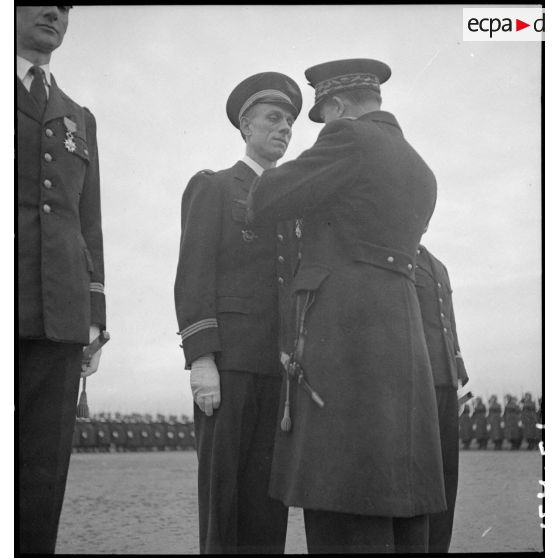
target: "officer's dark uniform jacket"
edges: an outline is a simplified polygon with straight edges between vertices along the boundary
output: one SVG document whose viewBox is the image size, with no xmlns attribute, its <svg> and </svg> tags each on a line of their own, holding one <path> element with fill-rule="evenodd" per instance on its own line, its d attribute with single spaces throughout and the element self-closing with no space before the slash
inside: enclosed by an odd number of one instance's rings
<svg viewBox="0 0 558 558">
<path fill-rule="evenodd" d="M 60 90 L 51 75 L 51 85 L 46 109 L 42 118 L 32 97 L 17 77 L 18 240 L 18 298 L 19 336 L 26 338 L 47 338 L 54 341 L 84 343 L 89 343 L 89 326 L 94 323 L 105 326 L 105 313 L 103 249 L 101 222 L 99 173 L 95 119 L 91 113 L 74 102 Z M 72 141 L 66 144 L 68 126 L 75 130 Z"/>
<path fill-rule="evenodd" d="M 417 295 L 419 299 L 425 335 L 432 367 L 435 386 L 450 385 L 457 389 L 459 379 L 464 385 L 469 380 L 460 351 L 457 334 L 452 298 L 452 290 L 448 273 L 444 264 L 432 255 L 422 244 L 417 251 L 415 275 Z"/>
<path fill-rule="evenodd" d="M 241 160 L 231 168 L 217 172 L 201 171 L 190 180 L 182 198 L 182 228 L 179 259 L 175 285 L 175 304 L 187 368 L 197 358 L 207 353 L 215 353 L 218 370 L 232 370 L 266 374 L 280 373 L 278 342 L 278 305 L 283 303 L 290 283 L 292 254 L 291 253 L 293 228 L 285 225 L 265 224 L 261 226 L 246 226 L 245 211 L 233 200 L 245 200 L 256 173 Z"/>
<path fill-rule="evenodd" d="M 436 203 L 436 181 L 430 169 L 404 138 L 396 119 L 388 112 L 376 111 L 355 119 L 338 119 L 324 126 L 314 146 L 294 160 L 266 172 L 255 182 L 248 200 L 248 219 L 258 223 L 304 217 L 302 257 L 291 291 L 305 301 L 307 292 L 313 300 L 306 315 L 306 337 L 302 365 L 307 381 L 326 403 L 323 408 L 318 407 L 304 390 L 292 383 L 292 432 L 278 432 L 269 494 L 289 506 L 376 516 L 407 517 L 445 510 L 445 501 L 435 392 L 414 282 L 415 259 L 419 241 Z"/>
</svg>

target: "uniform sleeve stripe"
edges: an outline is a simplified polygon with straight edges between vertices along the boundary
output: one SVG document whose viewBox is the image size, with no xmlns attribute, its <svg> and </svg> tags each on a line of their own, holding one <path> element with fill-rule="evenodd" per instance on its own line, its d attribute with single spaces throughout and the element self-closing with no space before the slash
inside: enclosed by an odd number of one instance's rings
<svg viewBox="0 0 558 558">
<path fill-rule="evenodd" d="M 91 282 L 89 285 L 89 290 L 93 292 L 105 293 L 104 292 L 104 286 L 102 283 L 96 282 Z"/>
<path fill-rule="evenodd" d="M 183 340 L 189 337 L 202 330 L 210 328 L 217 328 L 217 320 L 214 318 L 209 318 L 197 322 L 191 325 L 184 329 L 179 332 Z"/>
</svg>

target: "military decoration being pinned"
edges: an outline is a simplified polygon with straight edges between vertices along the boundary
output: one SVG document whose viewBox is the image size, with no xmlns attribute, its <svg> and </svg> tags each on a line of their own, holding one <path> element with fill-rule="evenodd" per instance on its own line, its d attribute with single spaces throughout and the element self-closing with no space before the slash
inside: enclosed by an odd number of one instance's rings
<svg viewBox="0 0 558 558">
<path fill-rule="evenodd" d="M 242 230 L 242 235 L 243 241 L 248 242 L 252 242 L 259 237 L 251 230 L 249 229 L 245 229 L 247 230 Z"/>
</svg>

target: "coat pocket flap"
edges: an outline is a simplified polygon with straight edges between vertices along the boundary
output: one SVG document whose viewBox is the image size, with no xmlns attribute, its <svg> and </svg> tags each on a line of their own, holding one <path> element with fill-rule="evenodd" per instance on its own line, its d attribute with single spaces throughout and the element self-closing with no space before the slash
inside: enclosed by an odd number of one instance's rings
<svg viewBox="0 0 558 558">
<path fill-rule="evenodd" d="M 304 267 L 300 268 L 293 281 L 292 288 L 294 292 L 302 290 L 316 291 L 327 277 L 331 274 L 331 269 L 324 266 L 313 265 L 313 266 Z"/>
<path fill-rule="evenodd" d="M 235 313 L 250 314 L 250 303 L 251 299 L 247 298 L 238 297 L 230 296 L 219 296 L 217 299 L 217 312 L 230 312 Z"/>
</svg>

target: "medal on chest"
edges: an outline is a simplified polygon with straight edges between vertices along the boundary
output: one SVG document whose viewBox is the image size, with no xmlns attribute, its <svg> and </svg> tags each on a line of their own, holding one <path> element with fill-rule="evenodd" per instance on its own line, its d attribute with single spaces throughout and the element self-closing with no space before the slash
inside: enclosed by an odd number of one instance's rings
<svg viewBox="0 0 558 558">
<path fill-rule="evenodd" d="M 303 221 L 301 217 L 300 219 L 296 219 L 295 226 L 295 233 L 297 238 L 300 239 L 301 239 L 303 231 Z"/>
<path fill-rule="evenodd" d="M 243 241 L 244 241 L 249 243 L 252 242 L 259 237 L 250 229 L 244 229 L 246 230 L 242 230 L 242 235 Z"/>
<path fill-rule="evenodd" d="M 64 117 L 64 124 L 66 128 L 66 137 L 64 141 L 64 146 L 66 150 L 72 153 L 76 150 L 77 146 L 74 140 L 74 134 L 77 130 L 77 124 L 67 117 Z"/>
</svg>

